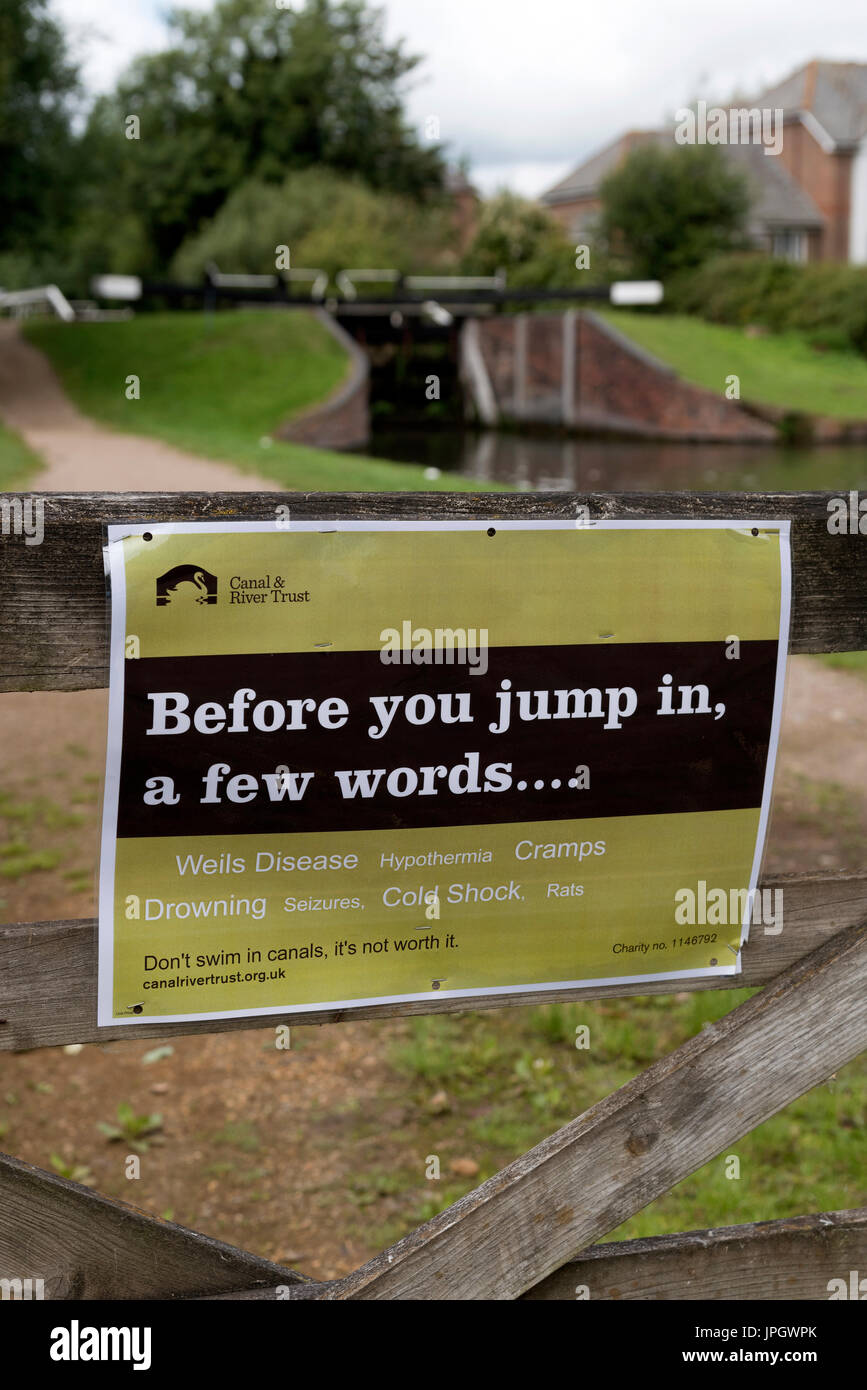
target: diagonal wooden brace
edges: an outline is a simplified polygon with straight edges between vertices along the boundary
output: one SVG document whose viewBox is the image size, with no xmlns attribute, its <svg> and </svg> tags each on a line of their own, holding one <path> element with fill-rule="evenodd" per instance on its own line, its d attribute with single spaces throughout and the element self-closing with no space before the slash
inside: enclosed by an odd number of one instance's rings
<svg viewBox="0 0 867 1390">
<path fill-rule="evenodd" d="M 788 969 L 762 991 L 571 1122 L 468 1195 L 329 1290 L 326 1299 L 513 1300 L 768 1118 L 857 1055 L 867 1043 L 867 921 L 836 935 Z"/>
</svg>

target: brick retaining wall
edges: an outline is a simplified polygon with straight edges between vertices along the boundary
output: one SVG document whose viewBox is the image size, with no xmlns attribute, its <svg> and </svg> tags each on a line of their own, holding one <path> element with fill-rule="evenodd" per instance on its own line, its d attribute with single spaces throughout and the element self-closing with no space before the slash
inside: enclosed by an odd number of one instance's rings
<svg viewBox="0 0 867 1390">
<path fill-rule="evenodd" d="M 350 335 L 344 331 L 331 315 L 322 309 L 317 309 L 316 316 L 345 349 L 351 360 L 350 376 L 323 402 L 310 408 L 277 428 L 273 433 L 276 438 L 323 448 L 340 449 L 363 447 L 368 443 L 370 434 L 369 395 L 369 365 L 367 356 Z"/>
<path fill-rule="evenodd" d="M 573 312 L 565 314 L 529 314 L 478 320 L 480 346 L 503 419 L 586 430 L 612 431 L 651 437 L 707 441 L 772 442 L 779 437 L 773 424 L 750 413 L 742 403 L 724 397 L 725 381 L 715 393 L 682 381 L 672 370 L 636 346 L 595 314 Z"/>
</svg>

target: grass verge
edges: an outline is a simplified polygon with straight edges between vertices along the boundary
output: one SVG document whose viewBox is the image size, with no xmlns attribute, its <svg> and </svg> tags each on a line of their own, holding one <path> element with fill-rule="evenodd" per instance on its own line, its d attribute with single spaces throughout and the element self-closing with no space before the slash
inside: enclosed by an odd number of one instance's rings
<svg viewBox="0 0 867 1390">
<path fill-rule="evenodd" d="M 684 380 L 719 393 L 724 399 L 728 377 L 738 376 L 741 399 L 803 413 L 817 414 L 839 419 L 864 419 L 867 415 L 867 360 L 854 352 L 816 350 L 803 335 L 795 332 L 749 337 L 739 328 L 711 323 L 686 315 L 647 315 L 621 310 L 604 310 L 601 316 L 640 346 L 676 370 Z"/>
<path fill-rule="evenodd" d="M 21 490 L 35 482 L 38 484 L 37 474 L 43 467 L 42 461 L 24 442 L 17 434 L 0 424 L 0 491 Z"/>
<path fill-rule="evenodd" d="M 183 450 L 265 476 L 286 489 L 322 491 L 469 491 L 496 490 L 490 485 L 448 474 L 430 480 L 419 467 L 307 447 L 271 439 L 270 432 L 289 417 L 326 398 L 345 377 L 349 363 L 342 349 L 313 316 L 300 312 L 238 311 L 206 316 L 200 313 L 144 314 L 120 323 L 31 323 L 25 330 L 30 341 L 48 356 L 72 399 L 84 413 L 121 431 L 155 437 Z M 125 395 L 128 376 L 139 377 L 140 398 L 130 401 Z"/>
</svg>

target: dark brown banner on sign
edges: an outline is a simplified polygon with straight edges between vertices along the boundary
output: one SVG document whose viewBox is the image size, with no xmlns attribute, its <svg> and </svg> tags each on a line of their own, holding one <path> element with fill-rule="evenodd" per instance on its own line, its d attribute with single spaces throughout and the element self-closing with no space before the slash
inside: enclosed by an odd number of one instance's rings
<svg viewBox="0 0 867 1390">
<path fill-rule="evenodd" d="M 760 806 L 771 730 L 777 653 L 776 641 L 742 641 L 735 660 L 722 641 L 496 648 L 485 653 L 485 674 L 461 664 L 384 664 L 379 651 L 149 658 L 125 662 L 123 749 L 117 834 L 130 837 L 413 828 L 742 809 Z"/>
</svg>

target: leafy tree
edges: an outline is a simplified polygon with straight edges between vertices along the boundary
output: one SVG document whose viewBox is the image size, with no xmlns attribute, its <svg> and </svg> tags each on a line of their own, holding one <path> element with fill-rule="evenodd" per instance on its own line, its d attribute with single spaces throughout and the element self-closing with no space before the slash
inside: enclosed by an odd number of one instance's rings
<svg viewBox="0 0 867 1390">
<path fill-rule="evenodd" d="M 213 220 L 182 245 L 171 266 L 175 275 L 183 281 L 199 281 L 208 262 L 215 262 L 221 269 L 229 272 L 274 273 L 276 247 L 289 246 L 292 266 L 324 268 L 332 277 L 339 269 L 350 266 L 394 268 L 405 271 L 435 269 L 442 263 L 450 232 L 450 207 L 433 201 L 423 205 L 406 196 L 374 190 L 357 177 L 349 177 L 327 169 L 309 169 L 290 173 L 280 185 L 250 179 L 232 192 Z"/>
<path fill-rule="evenodd" d="M 307 0 L 301 9 L 278 8 L 272 0 L 220 0 L 211 12 L 175 11 L 170 18 L 175 40 L 165 51 L 136 59 L 112 96 L 96 104 L 87 137 L 103 153 L 103 168 L 128 208 L 140 215 L 159 263 L 166 265 L 183 240 L 216 214 L 231 191 L 248 179 L 279 184 L 290 170 L 319 166 L 361 175 L 373 187 L 420 197 L 441 186 L 443 167 L 440 149 L 421 146 L 403 119 L 402 84 L 419 60 L 384 38 L 382 15 L 361 0 Z M 127 139 L 130 115 L 140 118 L 140 139 Z"/>
<path fill-rule="evenodd" d="M 650 145 L 637 148 L 603 181 L 600 191 L 602 206 L 599 228 L 610 255 L 624 259 L 630 272 L 639 277 L 663 279 L 675 271 L 698 265 L 712 255 L 741 245 L 750 197 L 746 180 L 730 165 L 719 147 L 705 145 L 661 147 Z"/>
<path fill-rule="evenodd" d="M 71 112 L 79 89 L 76 69 L 68 55 L 62 31 L 47 12 L 46 0 L 0 0 L 0 252 L 25 250 L 37 257 L 53 245 L 68 216 L 70 201 L 75 185 L 75 143 L 70 127 Z"/>
<path fill-rule="evenodd" d="M 505 190 L 488 200 L 481 207 L 476 234 L 466 253 L 464 267 L 469 274 L 494 275 L 500 270 L 506 271 L 508 284 L 512 286 L 548 286 L 568 287 L 576 278 L 574 249 L 559 224 L 539 205 Z"/>
</svg>

